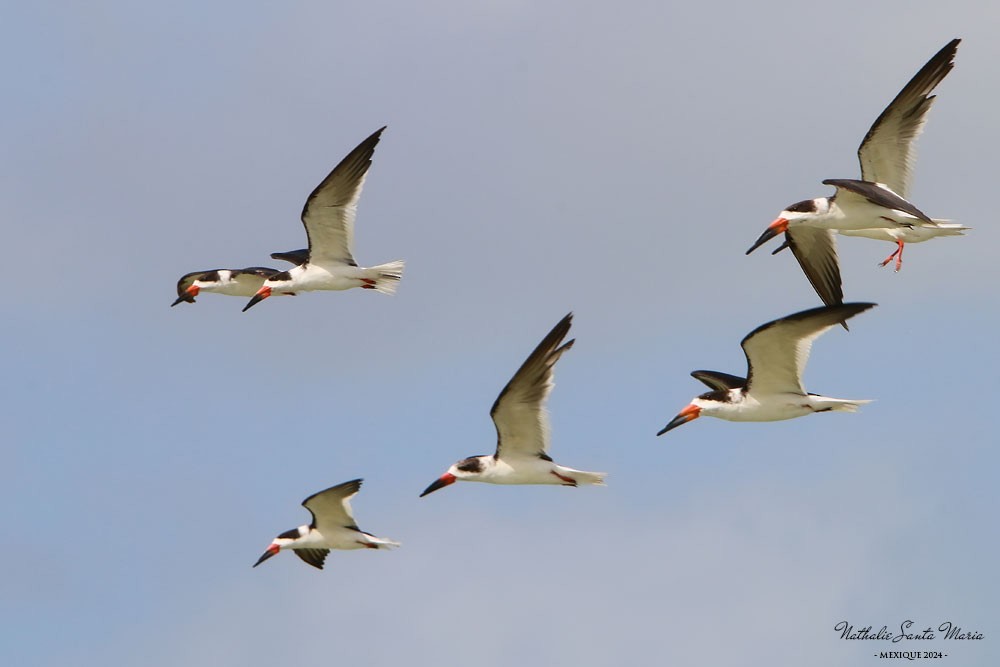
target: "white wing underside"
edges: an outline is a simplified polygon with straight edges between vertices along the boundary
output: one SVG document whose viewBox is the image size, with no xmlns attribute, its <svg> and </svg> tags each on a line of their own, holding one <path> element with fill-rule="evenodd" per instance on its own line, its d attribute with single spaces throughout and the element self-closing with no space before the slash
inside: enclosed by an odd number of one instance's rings
<svg viewBox="0 0 1000 667">
<path fill-rule="evenodd" d="M 887 116 L 881 117 L 859 148 L 858 155 L 861 168 L 862 179 L 866 181 L 882 183 L 904 198 L 908 195 L 912 182 L 914 166 L 916 161 L 915 140 L 920 134 L 927 120 L 926 113 L 932 105 L 933 97 L 926 99 L 921 112 L 908 114 L 891 106 L 884 112 Z"/>
<path fill-rule="evenodd" d="M 855 315 L 875 305 L 864 303 L 818 308 L 805 311 L 763 325 L 748 335 L 741 344 L 748 361 L 748 374 L 747 393 L 752 397 L 782 394 L 805 394 L 801 378 L 809 357 L 813 341 L 828 330 Z"/>
<path fill-rule="evenodd" d="M 497 456 L 506 459 L 547 455 L 550 441 L 550 422 L 545 403 L 554 386 L 554 366 L 564 351 L 572 346 L 573 340 L 559 347 L 570 328 L 571 314 L 562 319 L 531 354 L 500 394 L 491 411 L 498 435 Z"/>
<path fill-rule="evenodd" d="M 353 255 L 353 230 L 358 202 L 365 178 L 361 178 L 357 185 L 353 201 L 346 205 L 334 206 L 322 206 L 314 203 L 303 215 L 302 219 L 307 231 L 310 246 L 309 261 L 317 265 L 340 264 L 356 265 Z"/>
<path fill-rule="evenodd" d="M 523 457 L 536 457 L 540 453 L 548 453 L 550 442 L 550 429 L 549 416 L 545 407 L 535 407 L 525 404 L 506 406 L 494 415 L 499 440 L 502 444 L 501 458 L 508 459 Z"/>
<path fill-rule="evenodd" d="M 953 67 L 953 61 L 960 39 L 951 41 L 926 63 L 885 109 L 872 126 L 859 147 L 858 154 L 863 180 L 884 184 L 903 198 L 907 197 L 910 189 L 915 159 L 915 141 L 922 131 L 935 98 L 930 94 Z"/>
<path fill-rule="evenodd" d="M 309 262 L 320 266 L 341 265 L 356 265 L 353 255 L 353 234 L 358 203 L 375 148 L 379 141 L 384 126 L 368 137 L 350 152 L 311 193 L 302 211 L 302 219 L 309 241 Z"/>
<path fill-rule="evenodd" d="M 744 341 L 743 348 L 752 369 L 752 376 L 747 387 L 747 393 L 754 396 L 790 393 L 797 394 L 806 394 L 801 382 L 801 376 L 809 356 L 813 340 L 834 324 L 824 326 L 818 331 L 807 323 L 800 323 L 784 325 L 779 324 Z"/>
<path fill-rule="evenodd" d="M 356 527 L 349 501 L 360 489 L 361 479 L 344 483 L 317 493 L 304 500 L 302 504 L 313 514 L 314 525 L 320 533 L 329 538 L 346 528 Z"/>
</svg>

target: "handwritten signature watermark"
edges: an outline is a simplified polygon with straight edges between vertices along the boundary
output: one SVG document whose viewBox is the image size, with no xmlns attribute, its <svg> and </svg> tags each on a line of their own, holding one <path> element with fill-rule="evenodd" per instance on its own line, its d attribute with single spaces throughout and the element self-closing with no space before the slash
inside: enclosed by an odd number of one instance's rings
<svg viewBox="0 0 1000 667">
<path fill-rule="evenodd" d="M 984 640 L 984 632 L 967 630 L 950 621 L 939 623 L 936 629 L 931 624 L 922 629 L 912 620 L 905 620 L 896 628 L 890 629 L 887 624 L 875 631 L 872 624 L 857 629 L 848 621 L 844 620 L 837 623 L 834 628 L 842 640 L 888 642 L 894 644 L 913 641 L 950 640 L 962 642 Z M 938 650 L 894 650 L 875 653 L 874 657 L 888 659 L 904 659 L 911 660 L 930 658 L 947 658 L 949 654 Z"/>
<path fill-rule="evenodd" d="M 902 641 L 943 639 L 950 640 L 983 640 L 985 635 L 981 632 L 967 631 L 948 620 L 939 624 L 936 631 L 931 625 L 922 630 L 913 630 L 915 622 L 911 620 L 903 621 L 899 626 L 899 631 L 891 630 L 885 625 L 875 632 L 872 625 L 855 630 L 854 625 L 845 620 L 836 624 L 834 630 L 840 633 L 840 638 L 846 640 L 868 640 L 889 641 L 893 643 L 898 643 Z"/>
</svg>

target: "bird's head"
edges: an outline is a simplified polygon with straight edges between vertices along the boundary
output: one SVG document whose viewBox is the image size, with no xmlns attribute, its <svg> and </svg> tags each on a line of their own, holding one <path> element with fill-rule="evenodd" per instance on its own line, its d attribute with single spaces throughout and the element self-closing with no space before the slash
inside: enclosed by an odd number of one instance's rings
<svg viewBox="0 0 1000 667">
<path fill-rule="evenodd" d="M 731 390 L 719 390 L 707 392 L 692 399 L 691 403 L 679 412 L 657 435 L 661 435 L 679 426 L 694 420 L 703 415 L 712 416 L 725 409 L 727 405 L 731 403 L 736 394 L 741 390 L 733 389 Z"/>
<path fill-rule="evenodd" d="M 195 297 L 200 293 L 200 286 L 195 282 L 182 289 L 178 289 L 178 297 L 171 305 L 171 307 L 175 306 L 182 302 L 195 303 Z"/>
<path fill-rule="evenodd" d="M 422 497 L 442 488 L 450 485 L 459 480 L 469 480 L 480 476 L 487 467 L 487 459 L 492 459 L 492 456 L 485 455 L 470 457 L 459 461 L 453 465 L 443 474 L 426 488 L 419 496 Z"/>
<path fill-rule="evenodd" d="M 282 550 L 288 548 L 307 534 L 310 530 L 309 526 L 300 526 L 298 528 L 283 532 L 274 539 L 269 546 L 253 566 L 256 567 Z"/>
<path fill-rule="evenodd" d="M 698 399 L 694 399 L 691 403 L 683 409 L 662 429 L 657 433 L 657 437 L 681 425 L 698 418 L 701 413 L 701 408 L 697 404 Z"/>
<path fill-rule="evenodd" d="M 195 298 L 202 291 L 214 291 L 228 276 L 228 271 L 217 269 L 206 271 L 198 271 L 185 274 L 178 280 L 176 288 L 178 297 L 170 306 L 174 306 L 182 302 L 195 303 Z"/>
<path fill-rule="evenodd" d="M 787 207 L 778 216 L 765 230 L 757 240 L 745 253 L 749 254 L 774 237 L 787 231 L 789 227 L 793 227 L 807 220 L 823 214 L 829 211 L 829 200 L 825 197 L 797 202 Z"/>
<path fill-rule="evenodd" d="M 242 310 L 244 312 L 266 298 L 276 294 L 286 294 L 292 292 L 292 277 L 289 271 L 284 271 L 275 274 L 266 279 L 259 289 Z"/>
<path fill-rule="evenodd" d="M 265 284 L 261 287 L 244 307 L 241 312 L 244 312 L 261 301 L 271 296 L 272 292 L 272 287 L 267 284 L 270 281 L 265 281 Z"/>
</svg>

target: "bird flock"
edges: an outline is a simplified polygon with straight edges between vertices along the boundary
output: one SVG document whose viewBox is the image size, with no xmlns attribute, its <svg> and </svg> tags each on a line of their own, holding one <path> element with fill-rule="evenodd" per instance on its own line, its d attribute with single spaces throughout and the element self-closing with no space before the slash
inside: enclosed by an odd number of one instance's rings
<svg viewBox="0 0 1000 667">
<path fill-rule="evenodd" d="M 933 91 L 952 69 L 960 40 L 952 39 L 925 64 L 876 119 L 858 148 L 862 179 L 827 179 L 821 182 L 837 189 L 831 196 L 800 201 L 785 208 L 745 253 L 749 254 L 781 233 L 785 239 L 771 254 L 789 248 L 824 305 L 765 323 L 744 337 L 741 344 L 747 360 L 746 377 L 699 369 L 690 374 L 711 390 L 696 397 L 656 434 L 661 435 L 703 415 L 733 421 L 778 421 L 828 411 L 853 412 L 870 400 L 834 398 L 807 392 L 800 381 L 814 340 L 825 332 L 876 306 L 872 303 L 845 303 L 836 246 L 836 234 L 893 242 L 895 251 L 878 264 L 901 270 L 904 245 L 962 233 L 970 228 L 925 214 L 908 200 L 915 157 L 914 147 L 935 98 Z M 215 269 L 187 273 L 177 281 L 175 306 L 205 293 L 249 297 L 243 312 L 270 297 L 311 291 L 362 288 L 393 295 L 403 275 L 404 262 L 400 259 L 365 269 L 354 260 L 353 231 L 357 206 L 376 147 L 386 127 L 382 127 L 358 144 L 309 195 L 301 213 L 309 248 L 270 254 L 271 258 L 293 265 L 287 270 L 255 266 L 238 269 Z M 542 339 L 499 394 L 490 411 L 498 435 L 495 454 L 466 457 L 453 464 L 420 494 L 420 498 L 459 481 L 511 484 L 604 485 L 606 474 L 560 466 L 550 457 L 550 423 L 545 403 L 554 386 L 554 366 L 575 341 L 567 339 L 573 319 L 569 312 Z M 311 495 L 301 503 L 312 514 L 312 522 L 277 535 L 253 567 L 288 548 L 310 565 L 322 569 L 330 549 L 393 548 L 400 543 L 362 531 L 353 518 L 350 502 L 363 483 L 356 478 Z"/>
</svg>

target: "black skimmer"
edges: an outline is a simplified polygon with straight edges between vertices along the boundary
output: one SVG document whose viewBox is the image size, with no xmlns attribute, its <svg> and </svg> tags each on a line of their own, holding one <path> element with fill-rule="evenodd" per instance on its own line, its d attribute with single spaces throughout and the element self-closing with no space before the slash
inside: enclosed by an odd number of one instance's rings
<svg viewBox="0 0 1000 667">
<path fill-rule="evenodd" d="M 374 536 L 359 529 L 353 517 L 349 501 L 359 490 L 363 480 L 355 479 L 324 490 L 308 497 L 301 503 L 312 513 L 312 523 L 279 534 L 254 565 L 254 568 L 284 549 L 292 549 L 297 556 L 311 566 L 322 569 L 326 557 L 331 549 L 347 550 L 365 548 L 373 549 L 398 547 L 398 542 Z"/>
<path fill-rule="evenodd" d="M 572 312 L 559 322 L 535 349 L 500 393 L 491 410 L 498 437 L 496 452 L 491 455 L 474 456 L 458 461 L 421 493 L 422 497 L 457 481 L 473 481 L 497 484 L 554 484 L 572 486 L 583 484 L 603 485 L 606 473 L 580 471 L 556 464 L 548 454 L 550 439 L 549 416 L 544 404 L 554 385 L 554 366 L 562 354 L 573 345 L 574 339 L 561 345 L 571 326 Z"/>
<path fill-rule="evenodd" d="M 888 240 L 897 243 L 897 251 L 882 263 L 883 267 L 895 256 L 899 271 L 903 243 L 921 241 L 938 236 L 960 234 L 961 227 L 948 221 L 930 218 L 907 200 L 915 157 L 915 141 L 921 132 L 935 97 L 930 93 L 952 69 L 960 40 L 955 38 L 930 59 L 883 111 L 868 131 L 858 149 L 862 180 L 826 179 L 822 183 L 836 187 L 834 196 L 801 201 L 785 208 L 745 253 L 749 253 L 783 231 L 786 241 L 813 287 L 826 305 L 838 305 L 844 301 L 834 233 Z"/>
<path fill-rule="evenodd" d="M 748 364 L 747 378 L 712 371 L 696 370 L 690 374 L 713 390 L 697 397 L 660 431 L 659 435 L 704 415 L 732 421 L 775 421 L 795 418 L 816 412 L 837 411 L 853 412 L 870 400 L 838 399 L 805 392 L 801 379 L 814 340 L 832 327 L 876 305 L 872 303 L 850 303 L 840 305 L 810 309 L 762 325 L 746 336 L 741 342 Z"/>
<path fill-rule="evenodd" d="M 178 298 L 171 304 L 171 308 L 182 302 L 195 303 L 195 297 L 204 292 L 246 297 L 255 295 L 266 279 L 282 271 L 266 267 L 247 267 L 240 269 L 217 269 L 192 272 L 184 275 L 177 281 L 177 290 Z M 296 264 L 300 264 L 308 259 L 308 249 L 301 249 L 293 251 L 271 253 L 272 258 Z"/>
<path fill-rule="evenodd" d="M 359 287 L 393 295 L 402 276 L 405 262 L 398 260 L 369 268 L 359 267 L 353 256 L 353 230 L 357 206 L 375 148 L 385 127 L 382 127 L 363 141 L 341 161 L 307 198 L 301 216 L 309 242 L 308 259 L 288 271 L 281 272 L 267 278 L 243 309 L 245 311 L 260 301 L 274 294 L 320 290 L 343 290 Z"/>
</svg>

